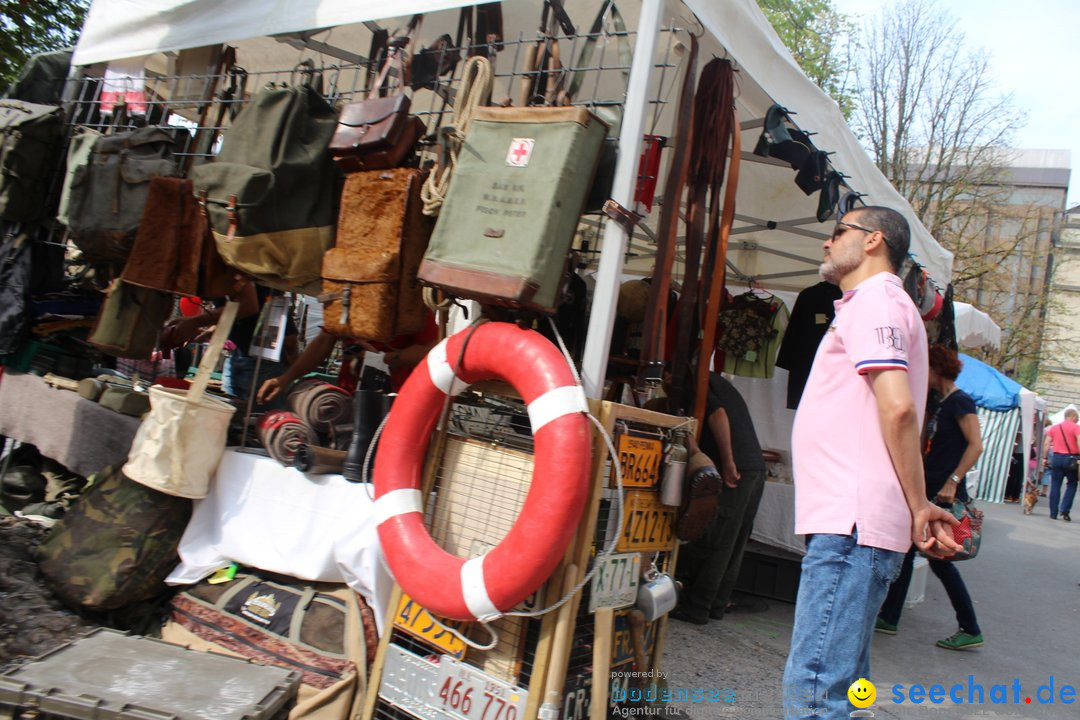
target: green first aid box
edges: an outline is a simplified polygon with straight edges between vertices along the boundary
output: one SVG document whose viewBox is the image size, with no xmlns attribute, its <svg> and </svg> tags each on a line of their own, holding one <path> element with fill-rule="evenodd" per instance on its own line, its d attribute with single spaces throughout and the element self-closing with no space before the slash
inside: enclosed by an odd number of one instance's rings
<svg viewBox="0 0 1080 720">
<path fill-rule="evenodd" d="M 297 671 L 254 664 L 243 659 L 196 651 L 154 639 L 129 635 L 101 627 L 76 640 L 0 676 L 0 718 L 33 717 L 90 720 L 285 720 L 295 701 L 301 678 Z"/>
<path fill-rule="evenodd" d="M 474 115 L 458 159 L 443 206 L 418 274 L 421 282 L 444 289 L 452 295 L 505 306 L 530 308 L 550 313 L 555 311 L 566 260 L 594 175 L 607 128 L 595 115 L 581 107 L 539 107 L 531 108 L 479 108 Z"/>
</svg>

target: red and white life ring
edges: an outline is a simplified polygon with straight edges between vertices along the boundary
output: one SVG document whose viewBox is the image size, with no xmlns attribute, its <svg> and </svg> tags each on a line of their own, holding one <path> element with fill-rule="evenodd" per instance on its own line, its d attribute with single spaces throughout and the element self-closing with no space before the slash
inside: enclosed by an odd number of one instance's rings
<svg viewBox="0 0 1080 720">
<path fill-rule="evenodd" d="M 585 396 L 560 351 L 539 333 L 510 324 L 490 322 L 447 338 L 430 351 L 425 361 L 413 371 L 399 393 L 378 443 L 374 472 L 376 521 L 383 551 L 393 575 L 405 592 L 424 608 L 443 617 L 462 620 L 491 619 L 514 607 L 538 588 L 551 575 L 576 532 L 588 492 L 591 463 L 591 436 Z M 502 541 L 485 555 L 467 560 L 447 553 L 434 542 L 424 525 L 420 484 L 426 450 L 447 395 L 455 395 L 473 382 L 494 378 L 507 380 L 526 402 L 534 439 L 535 460 L 532 481 L 520 515 Z"/>
</svg>

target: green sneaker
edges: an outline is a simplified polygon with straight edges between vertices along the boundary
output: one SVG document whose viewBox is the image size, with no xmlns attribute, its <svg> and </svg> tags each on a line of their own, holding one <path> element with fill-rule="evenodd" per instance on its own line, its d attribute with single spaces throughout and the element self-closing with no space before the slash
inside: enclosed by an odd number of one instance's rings
<svg viewBox="0 0 1080 720">
<path fill-rule="evenodd" d="M 984 645 L 984 639 L 982 633 L 974 635 L 962 631 L 958 631 L 951 636 L 947 638 L 937 641 L 936 646 L 941 648 L 959 651 L 973 649 Z"/>
<path fill-rule="evenodd" d="M 888 635 L 897 635 L 897 625 L 889 623 L 878 617 L 875 623 L 874 631 Z"/>
</svg>

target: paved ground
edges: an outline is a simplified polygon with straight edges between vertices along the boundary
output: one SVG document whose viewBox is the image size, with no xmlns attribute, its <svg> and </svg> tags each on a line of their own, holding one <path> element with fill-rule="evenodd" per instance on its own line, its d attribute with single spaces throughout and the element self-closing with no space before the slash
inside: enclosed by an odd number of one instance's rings
<svg viewBox="0 0 1080 720">
<path fill-rule="evenodd" d="M 959 566 L 972 595 L 986 640 L 984 648 L 963 653 L 937 649 L 933 642 L 955 631 L 955 617 L 940 582 L 932 574 L 927 577 L 925 601 L 905 611 L 897 636 L 876 635 L 872 649 L 873 678 L 879 698 L 872 709 L 877 717 L 910 720 L 967 718 L 1073 720 L 1080 717 L 1080 524 L 1049 520 L 1045 497 L 1030 516 L 1023 516 L 1018 505 L 980 505 L 987 512 L 981 556 Z M 716 718 L 778 718 L 781 675 L 787 653 L 794 608 L 792 604 L 751 598 L 754 612 L 731 613 L 722 621 L 700 626 L 671 621 L 663 666 L 670 687 L 730 688 L 731 702 L 681 702 L 673 704 L 693 720 Z M 956 705 L 946 695 L 943 703 L 893 703 L 893 685 L 902 685 L 905 698 L 912 685 L 962 685 L 959 695 L 965 704 Z M 983 704 L 967 704 L 969 682 L 984 689 Z M 994 685 L 1006 684 L 1006 703 L 991 703 Z M 1039 690 L 1053 682 L 1054 703 L 1039 703 Z M 1060 694 L 1065 684 L 1077 690 L 1074 704 L 1063 704 Z M 1019 680 L 1018 702 L 1014 702 L 1014 683 Z M 1040 692 L 1048 700 L 1048 687 Z"/>
</svg>

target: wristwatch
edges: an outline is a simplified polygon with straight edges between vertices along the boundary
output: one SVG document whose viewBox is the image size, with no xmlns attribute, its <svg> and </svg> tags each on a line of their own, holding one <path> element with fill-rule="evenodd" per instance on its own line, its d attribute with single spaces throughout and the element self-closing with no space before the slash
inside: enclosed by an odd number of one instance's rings
<svg viewBox="0 0 1080 720">
<path fill-rule="evenodd" d="M 949 476 L 949 480 L 955 484 L 959 484 L 961 482 L 961 478 L 957 475 L 953 474 Z"/>
</svg>

